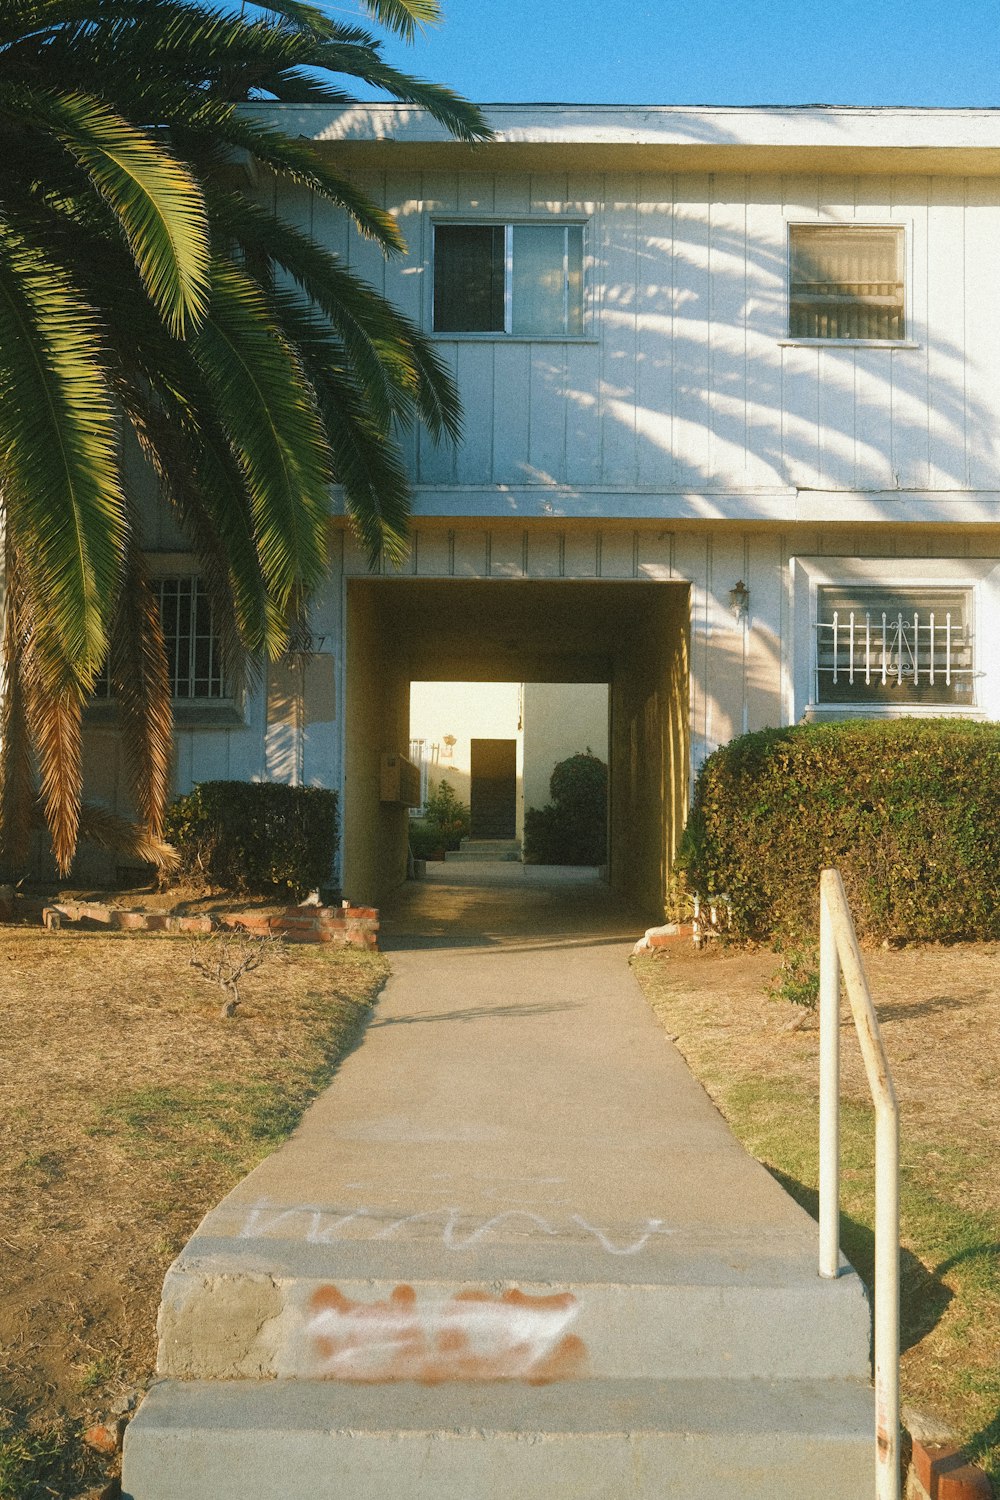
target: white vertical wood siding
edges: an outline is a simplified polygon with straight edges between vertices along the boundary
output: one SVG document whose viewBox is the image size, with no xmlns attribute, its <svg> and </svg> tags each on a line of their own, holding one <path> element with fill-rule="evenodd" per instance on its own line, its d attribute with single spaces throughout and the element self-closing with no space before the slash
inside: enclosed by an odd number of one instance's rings
<svg viewBox="0 0 1000 1500">
<path fill-rule="evenodd" d="M 485 176 L 451 171 L 361 176 L 364 187 L 399 216 L 411 253 L 386 268 L 375 250 L 317 212 L 312 225 L 363 275 L 430 327 L 431 220 L 437 215 L 585 215 L 588 221 L 588 341 L 436 340 L 441 357 L 457 378 L 466 412 L 464 443 L 456 450 L 415 434 L 405 440 L 415 482 L 433 487 L 537 483 L 653 491 L 804 487 L 859 489 L 1000 488 L 995 392 L 1000 388 L 1000 288 L 993 268 L 1000 234 L 1000 182 L 992 178 L 778 176 L 730 174 Z M 787 345 L 787 223 L 898 223 L 906 228 L 908 348 L 805 347 Z"/>
</svg>

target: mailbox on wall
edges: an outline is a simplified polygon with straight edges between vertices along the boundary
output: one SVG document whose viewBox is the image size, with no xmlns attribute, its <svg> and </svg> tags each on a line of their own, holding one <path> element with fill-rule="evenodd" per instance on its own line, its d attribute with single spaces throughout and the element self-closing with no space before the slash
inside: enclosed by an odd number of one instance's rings
<svg viewBox="0 0 1000 1500">
<path fill-rule="evenodd" d="M 417 808 L 421 803 L 421 783 L 420 768 L 401 755 L 391 752 L 383 752 L 381 756 L 380 775 L 380 802 L 391 803 Z"/>
</svg>

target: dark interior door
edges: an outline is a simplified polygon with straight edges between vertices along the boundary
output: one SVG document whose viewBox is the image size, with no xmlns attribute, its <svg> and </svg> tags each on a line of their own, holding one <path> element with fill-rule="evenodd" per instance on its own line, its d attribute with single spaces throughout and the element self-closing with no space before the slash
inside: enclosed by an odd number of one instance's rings
<svg viewBox="0 0 1000 1500">
<path fill-rule="evenodd" d="M 516 741 L 512 739 L 475 739 L 471 739 L 471 783 L 470 800 L 472 837 L 480 839 L 513 839 L 516 832 Z"/>
</svg>

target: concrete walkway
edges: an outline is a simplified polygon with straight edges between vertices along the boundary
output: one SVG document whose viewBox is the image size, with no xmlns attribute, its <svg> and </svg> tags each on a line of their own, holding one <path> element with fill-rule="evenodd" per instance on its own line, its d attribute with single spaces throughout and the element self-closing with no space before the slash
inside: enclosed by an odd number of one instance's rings
<svg viewBox="0 0 1000 1500">
<path fill-rule="evenodd" d="M 690 1462 L 691 1424 L 737 1420 L 736 1449 L 769 1433 L 809 1435 L 812 1446 L 787 1458 L 787 1494 L 832 1494 L 802 1478 L 828 1449 L 836 1455 L 840 1500 L 866 1475 L 868 1312 L 857 1278 L 818 1281 L 815 1225 L 740 1147 L 649 1011 L 626 964 L 630 947 L 645 925 L 587 871 L 556 872 L 499 864 L 440 868 L 408 887 L 383 911 L 383 934 L 394 971 L 363 1040 L 292 1138 L 210 1213 L 168 1275 L 161 1312 L 160 1373 L 166 1377 L 130 1428 L 125 1491 L 140 1499 L 296 1494 L 479 1500 L 504 1462 L 455 1458 L 461 1443 L 440 1444 L 441 1428 L 481 1439 L 492 1421 L 520 1436 L 540 1425 L 551 1438 L 611 1425 L 630 1444 L 633 1422 L 662 1445 L 668 1381 Z M 719 1470 L 710 1463 L 702 1488 L 589 1477 L 593 1461 L 576 1441 L 565 1491 L 557 1472 L 521 1471 L 524 1454 L 511 1444 L 510 1493 L 584 1497 L 718 1493 Z M 336 1463 L 361 1463 L 353 1488 L 271 1489 L 264 1473 L 282 1474 L 291 1400 L 319 1453 L 339 1434 Z M 248 1425 L 277 1435 L 238 1482 L 211 1489 L 232 1473 L 232 1445 Z M 386 1436 L 421 1436 L 421 1482 L 409 1462 L 383 1470 Z M 761 1469 L 758 1485 L 727 1494 L 784 1496 L 783 1482 Z M 720 1452 L 720 1432 L 709 1432 L 703 1451 Z M 380 1456 L 365 1458 L 360 1423 Z M 201 1463 L 214 1478 L 191 1481 Z M 660 1478 L 670 1465 L 657 1447 Z"/>
</svg>

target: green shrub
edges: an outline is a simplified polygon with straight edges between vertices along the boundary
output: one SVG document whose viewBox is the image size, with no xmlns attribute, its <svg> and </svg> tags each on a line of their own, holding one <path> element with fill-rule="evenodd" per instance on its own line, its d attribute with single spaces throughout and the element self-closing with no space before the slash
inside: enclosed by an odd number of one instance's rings
<svg viewBox="0 0 1000 1500">
<path fill-rule="evenodd" d="M 555 766 L 550 779 L 551 803 L 540 809 L 530 808 L 525 812 L 524 853 L 527 862 L 550 864 L 602 864 L 606 857 L 607 765 L 588 750 L 567 758 Z"/>
<path fill-rule="evenodd" d="M 859 932 L 869 937 L 896 940 L 1000 939 L 1000 725 L 959 721 L 902 719 L 891 721 L 868 720 L 767 730 L 737 738 L 709 757 L 699 774 L 680 859 L 689 887 L 703 895 L 726 893 L 732 902 L 732 932 L 738 938 L 761 940 L 814 933 L 818 924 L 818 876 L 824 866 L 840 867 Z"/>
<path fill-rule="evenodd" d="M 431 823 L 424 819 L 411 819 L 409 826 L 409 842 L 413 858 L 432 859 L 442 859 L 449 846 L 444 835 L 438 825 Z M 458 847 L 457 840 L 451 847 Z"/>
<path fill-rule="evenodd" d="M 330 790 L 261 782 L 217 781 L 198 783 L 188 795 L 175 800 L 168 813 L 167 836 L 180 852 L 182 874 L 248 893 L 300 896 L 330 881 L 339 842 L 337 827 L 337 794 Z"/>
<path fill-rule="evenodd" d="M 450 783 L 443 779 L 428 798 L 425 807 L 424 821 L 444 842 L 445 849 L 457 849 L 462 839 L 469 835 L 471 824 L 470 808 L 459 800 Z"/>
</svg>

